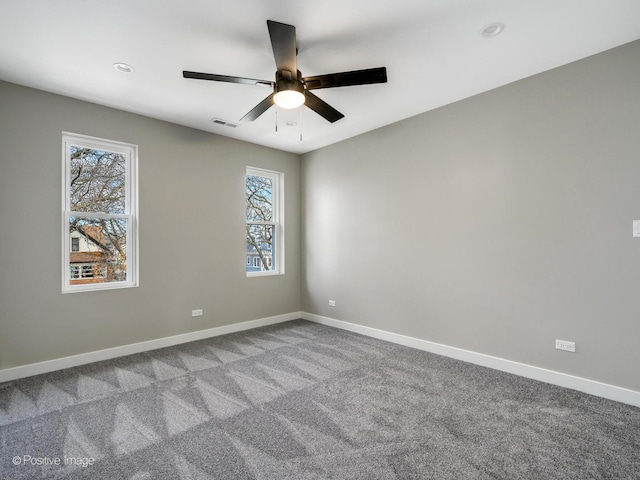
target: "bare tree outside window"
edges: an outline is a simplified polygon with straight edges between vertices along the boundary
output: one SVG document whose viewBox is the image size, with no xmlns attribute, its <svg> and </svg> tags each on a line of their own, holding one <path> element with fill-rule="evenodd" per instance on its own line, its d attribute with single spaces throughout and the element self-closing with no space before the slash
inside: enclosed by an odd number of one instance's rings
<svg viewBox="0 0 640 480">
<path fill-rule="evenodd" d="M 77 214 L 69 218 L 69 233 L 78 232 L 91 247 L 85 248 L 85 255 L 75 255 L 76 259 L 84 263 L 82 271 L 88 272 L 82 278 L 74 281 L 75 284 L 119 281 L 126 280 L 127 272 L 126 257 L 127 229 L 127 218 L 92 216 L 91 213 L 114 214 L 124 214 L 126 202 L 126 157 L 119 153 L 72 146 L 70 154 L 70 209 Z M 81 215 L 81 212 L 89 214 L 88 216 Z"/>
<path fill-rule="evenodd" d="M 125 213 L 126 177 L 126 159 L 124 155 L 118 153 L 71 146 L 70 159 L 70 194 L 72 211 L 80 212 Z"/>
<path fill-rule="evenodd" d="M 254 267 L 253 263 L 247 266 L 247 271 L 268 271 L 270 268 L 268 259 L 273 255 L 274 230 L 273 225 L 273 186 L 270 178 L 253 175 L 246 175 L 246 217 L 247 255 L 256 256 L 260 259 L 259 267 Z"/>
</svg>

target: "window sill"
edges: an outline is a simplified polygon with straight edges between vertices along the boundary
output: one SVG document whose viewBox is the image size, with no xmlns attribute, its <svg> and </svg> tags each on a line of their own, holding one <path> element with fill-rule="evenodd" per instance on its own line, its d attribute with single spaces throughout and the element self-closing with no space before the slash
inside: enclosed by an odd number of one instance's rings
<svg viewBox="0 0 640 480">
<path fill-rule="evenodd" d="M 246 277 L 256 277 L 275 276 L 282 275 L 285 273 L 278 271 L 261 271 L 257 272 L 246 272 Z"/>
<path fill-rule="evenodd" d="M 138 287 L 138 284 L 133 282 L 113 282 L 108 284 L 102 283 L 91 284 L 77 285 L 72 285 L 63 287 L 62 292 L 64 294 L 71 293 L 90 292 L 120 289 L 129 288 L 133 288 Z"/>
</svg>

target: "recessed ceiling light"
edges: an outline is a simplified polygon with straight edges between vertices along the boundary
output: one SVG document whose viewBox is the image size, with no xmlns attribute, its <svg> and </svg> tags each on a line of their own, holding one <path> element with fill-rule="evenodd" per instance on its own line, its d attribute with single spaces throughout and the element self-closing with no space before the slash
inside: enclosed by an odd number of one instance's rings
<svg viewBox="0 0 640 480">
<path fill-rule="evenodd" d="M 125 63 L 119 62 L 113 64 L 113 67 L 117 70 L 124 73 L 132 73 L 134 72 L 134 68 L 130 65 Z"/>
<path fill-rule="evenodd" d="M 498 35 L 504 31 L 505 27 L 504 23 L 499 22 L 495 22 L 487 25 L 481 29 L 480 33 L 482 37 L 489 38 L 494 37 Z"/>
</svg>

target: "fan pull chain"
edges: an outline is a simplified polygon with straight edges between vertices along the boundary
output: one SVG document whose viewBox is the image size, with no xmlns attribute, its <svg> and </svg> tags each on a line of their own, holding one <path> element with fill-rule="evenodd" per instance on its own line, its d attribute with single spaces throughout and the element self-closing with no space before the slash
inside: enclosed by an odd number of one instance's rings
<svg viewBox="0 0 640 480">
<path fill-rule="evenodd" d="M 277 134 L 278 130 L 278 109 L 276 106 L 275 113 L 275 131 Z"/>
<path fill-rule="evenodd" d="M 299 141 L 301 142 L 303 141 L 302 134 L 302 112 L 303 108 L 301 106 L 299 109 L 299 123 L 298 121 L 299 129 Z"/>
</svg>

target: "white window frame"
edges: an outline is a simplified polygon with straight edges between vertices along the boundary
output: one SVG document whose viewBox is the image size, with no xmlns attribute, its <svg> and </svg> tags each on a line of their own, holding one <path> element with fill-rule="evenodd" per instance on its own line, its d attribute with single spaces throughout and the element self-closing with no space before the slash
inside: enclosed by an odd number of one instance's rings
<svg viewBox="0 0 640 480">
<path fill-rule="evenodd" d="M 245 220 L 245 225 L 270 225 L 274 227 L 275 246 L 273 246 L 272 253 L 276 260 L 272 264 L 271 270 L 264 271 L 246 272 L 246 277 L 255 277 L 281 275 L 285 274 L 285 259 L 284 254 L 285 250 L 284 225 L 284 173 L 255 167 L 247 166 L 245 174 L 245 193 L 246 191 L 246 176 L 250 175 L 263 177 L 271 179 L 273 191 L 273 206 L 272 204 L 273 218 L 271 222 L 249 222 Z M 245 246 L 246 244 L 246 233 L 245 235 Z"/>
<path fill-rule="evenodd" d="M 139 269 L 138 210 L 138 145 L 131 144 L 66 132 L 62 132 L 62 246 L 63 250 L 62 261 L 62 293 L 71 293 L 137 287 L 139 283 Z M 127 279 L 123 281 L 74 285 L 70 283 L 71 277 L 71 266 L 70 262 L 71 244 L 69 232 L 69 218 L 77 216 L 95 218 L 123 218 L 127 220 Z M 70 152 L 72 146 L 77 147 L 95 149 L 118 153 L 125 157 L 126 175 L 125 209 L 123 214 L 108 214 L 101 212 L 74 212 L 70 210 Z M 82 269 L 80 265 L 79 274 L 82 279 Z"/>
</svg>

